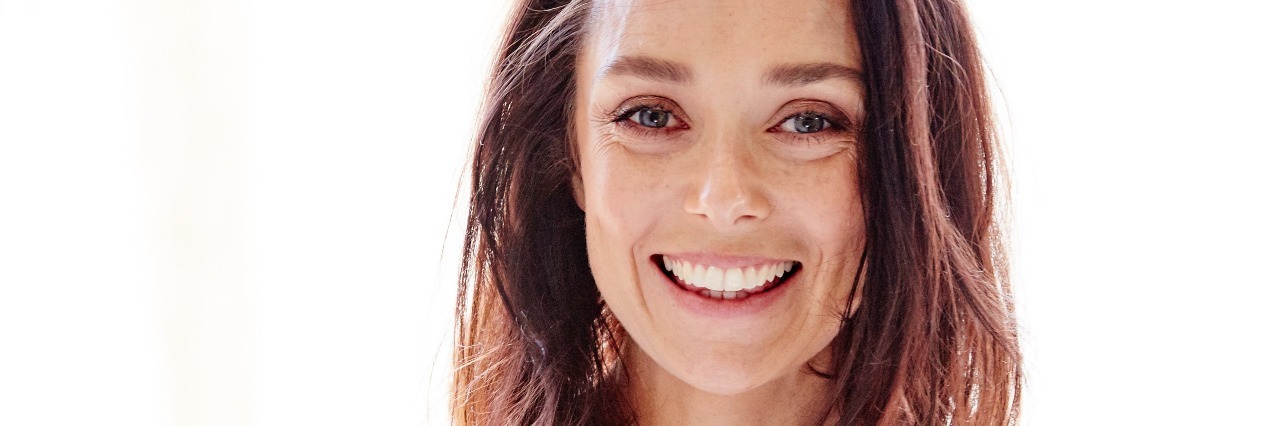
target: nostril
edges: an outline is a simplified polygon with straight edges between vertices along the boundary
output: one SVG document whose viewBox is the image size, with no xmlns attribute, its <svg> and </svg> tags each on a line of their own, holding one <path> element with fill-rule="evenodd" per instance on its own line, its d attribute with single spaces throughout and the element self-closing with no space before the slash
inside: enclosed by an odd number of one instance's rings
<svg viewBox="0 0 1280 426">
<path fill-rule="evenodd" d="M 716 227 L 727 227 L 764 218 L 771 212 L 772 208 L 767 199 L 762 195 L 745 191 L 741 191 L 735 194 L 712 194 L 705 191 L 694 201 L 690 203 L 685 210 L 711 221 Z"/>
<path fill-rule="evenodd" d="M 686 211 L 709 220 L 715 227 L 727 227 L 754 219 L 763 219 L 773 210 L 759 177 L 749 172 L 750 166 L 740 161 L 725 158 L 709 161 L 694 190 L 689 193 L 685 203 Z"/>
</svg>

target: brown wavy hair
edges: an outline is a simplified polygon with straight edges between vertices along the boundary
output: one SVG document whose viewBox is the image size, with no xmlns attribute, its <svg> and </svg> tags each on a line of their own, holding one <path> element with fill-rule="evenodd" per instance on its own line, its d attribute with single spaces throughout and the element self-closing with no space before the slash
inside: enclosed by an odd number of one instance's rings
<svg viewBox="0 0 1280 426">
<path fill-rule="evenodd" d="M 867 119 L 858 157 L 867 232 L 861 304 L 833 340 L 833 370 L 812 372 L 832 380 L 838 390 L 828 413 L 842 425 L 1004 425 L 1017 423 L 1023 377 L 1002 233 L 1007 179 L 994 129 L 981 61 L 965 9 L 959 0 L 856 0 L 851 8 L 864 63 Z M 488 83 L 471 164 L 470 199 L 458 293 L 451 411 L 455 425 L 541 425 L 634 424 L 637 420 L 621 391 L 626 373 L 619 354 L 626 349 L 625 331 L 607 312 L 587 264 L 584 214 L 573 201 L 571 180 L 576 172 L 572 127 L 575 63 L 590 21 L 592 6 L 588 0 L 517 0 Z"/>
</svg>

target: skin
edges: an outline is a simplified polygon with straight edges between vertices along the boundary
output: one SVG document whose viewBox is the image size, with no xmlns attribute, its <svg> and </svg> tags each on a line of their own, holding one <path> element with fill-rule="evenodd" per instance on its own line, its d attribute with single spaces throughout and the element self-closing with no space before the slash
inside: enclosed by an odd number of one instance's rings
<svg viewBox="0 0 1280 426">
<path fill-rule="evenodd" d="M 857 178 L 857 130 L 863 114 L 863 89 L 857 77 L 845 72 L 813 72 L 818 69 L 862 70 L 847 3 L 832 1 L 607 1 L 594 4 L 592 24 L 577 65 L 574 126 L 579 173 L 574 183 L 576 200 L 585 213 L 589 263 L 602 296 L 631 339 L 624 360 L 631 378 L 627 390 L 642 424 L 821 424 L 820 408 L 832 398 L 831 382 L 808 372 L 807 363 L 822 371 L 851 293 L 866 232 Z M 762 308 L 711 315 L 680 302 L 691 293 L 680 294 L 652 257 L 667 254 L 727 264 L 789 259 L 803 266 Z M 818 132 L 802 134 L 798 114 L 813 120 L 815 113 L 829 118 Z M 807 78 L 777 78 L 779 69 L 808 70 Z M 644 117 L 665 119 L 661 128 L 644 127 Z M 797 64 L 828 64 L 824 67 L 801 67 Z"/>
</svg>

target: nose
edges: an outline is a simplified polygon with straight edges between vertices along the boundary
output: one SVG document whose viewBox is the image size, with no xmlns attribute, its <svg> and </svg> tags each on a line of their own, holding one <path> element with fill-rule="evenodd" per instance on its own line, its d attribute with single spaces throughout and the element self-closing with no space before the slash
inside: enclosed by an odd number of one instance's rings
<svg viewBox="0 0 1280 426">
<path fill-rule="evenodd" d="M 764 180 L 753 161 L 743 140 L 733 140 L 726 137 L 711 141 L 700 162 L 704 167 L 696 167 L 691 170 L 703 170 L 696 175 L 694 189 L 685 200 L 686 212 L 700 216 L 718 228 L 730 228 L 765 219 L 772 212 L 772 207 L 761 185 Z"/>
</svg>

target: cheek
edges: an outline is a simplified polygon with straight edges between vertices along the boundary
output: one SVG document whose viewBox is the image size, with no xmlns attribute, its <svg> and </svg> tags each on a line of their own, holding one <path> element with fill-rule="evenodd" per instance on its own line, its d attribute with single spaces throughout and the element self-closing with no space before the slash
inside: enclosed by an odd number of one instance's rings
<svg viewBox="0 0 1280 426">
<path fill-rule="evenodd" d="M 629 284 L 636 279 L 637 255 L 649 234 L 661 221 L 663 206 L 670 206 L 670 183 L 665 181 L 658 165 L 634 158 L 620 150 L 593 153 L 584 157 L 582 166 L 583 200 L 587 229 L 587 242 L 590 264 L 602 292 L 611 287 L 636 287 Z"/>
<path fill-rule="evenodd" d="M 786 191 L 789 196 L 788 204 L 792 206 L 794 216 L 810 234 L 819 238 L 818 245 L 830 256 L 830 249 L 859 246 L 862 240 L 865 226 L 855 159 L 850 155 L 837 155 L 807 169 L 806 173 L 789 180 L 791 188 Z"/>
<path fill-rule="evenodd" d="M 585 158 L 582 165 L 583 201 L 585 214 L 588 260 L 598 290 L 614 316 L 623 324 L 628 324 L 627 331 L 631 336 L 646 339 L 653 334 L 648 325 L 653 322 L 646 313 L 646 301 L 640 285 L 642 263 L 648 260 L 638 258 L 650 234 L 661 222 L 663 207 L 670 205 L 671 188 L 654 165 L 628 157 L 627 153 L 614 151 Z"/>
<path fill-rule="evenodd" d="M 830 196 L 815 204 L 811 210 L 814 214 L 813 219 L 809 225 L 822 239 L 819 244 L 828 255 L 853 255 L 852 250 L 861 246 L 865 235 L 865 227 L 861 202 L 858 192 L 859 189 L 853 181 L 844 184 L 834 185 L 828 190 L 827 194 L 850 194 L 846 196 Z"/>
<path fill-rule="evenodd" d="M 834 303 L 844 303 L 845 297 L 852 288 L 865 239 L 865 224 L 860 188 L 856 173 L 856 162 L 851 155 L 830 159 L 810 169 L 788 192 L 788 202 L 794 222 L 811 238 L 810 247 L 817 252 L 819 263 L 812 271 L 823 285 L 816 287 L 815 302 L 827 307 Z"/>
<path fill-rule="evenodd" d="M 584 160 L 582 172 L 585 214 L 589 222 L 593 222 L 598 231 L 612 238 L 622 238 L 612 242 L 617 244 L 634 242 L 644 230 L 656 222 L 657 206 L 663 206 L 664 193 L 669 192 L 668 183 L 661 179 L 662 175 L 655 165 L 647 165 L 627 158 L 625 153 L 599 153 Z"/>
</svg>

